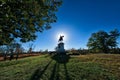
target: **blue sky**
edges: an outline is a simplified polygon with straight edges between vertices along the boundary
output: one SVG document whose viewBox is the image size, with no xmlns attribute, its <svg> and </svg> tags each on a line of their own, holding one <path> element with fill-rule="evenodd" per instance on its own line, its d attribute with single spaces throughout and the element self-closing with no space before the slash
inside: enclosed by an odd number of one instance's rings
<svg viewBox="0 0 120 80">
<path fill-rule="evenodd" d="M 81 48 L 87 48 L 86 45 L 88 41 L 89 38 L 93 32 L 96 32 L 100 30 L 104 30 L 104 31 L 108 32 L 116 28 L 120 31 L 120 0 L 63 0 L 63 5 L 61 6 L 56 14 L 58 18 L 57 23 L 52 24 L 52 28 L 50 30 L 46 30 L 42 33 L 37 33 L 38 37 L 34 42 L 31 42 L 23 44 L 23 45 L 26 49 L 29 48 L 29 44 L 33 43 L 35 47 L 34 51 L 35 50 L 36 51 L 48 49 L 49 50 L 54 50 L 54 49 L 57 45 L 57 43 L 58 37 L 56 37 L 59 33 L 64 34 L 65 38 L 65 49 L 69 49 L 74 48 L 78 49 Z M 119 45 L 120 48 L 120 38 L 118 39 Z"/>
</svg>

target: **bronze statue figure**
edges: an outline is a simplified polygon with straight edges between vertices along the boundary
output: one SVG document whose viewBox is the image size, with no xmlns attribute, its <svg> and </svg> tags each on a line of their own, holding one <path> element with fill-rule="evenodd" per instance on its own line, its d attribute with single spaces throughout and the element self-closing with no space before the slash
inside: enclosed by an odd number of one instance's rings
<svg viewBox="0 0 120 80">
<path fill-rule="evenodd" d="M 65 37 L 60 35 L 60 37 L 58 41 L 59 43 L 59 41 L 63 41 L 63 37 Z"/>
</svg>

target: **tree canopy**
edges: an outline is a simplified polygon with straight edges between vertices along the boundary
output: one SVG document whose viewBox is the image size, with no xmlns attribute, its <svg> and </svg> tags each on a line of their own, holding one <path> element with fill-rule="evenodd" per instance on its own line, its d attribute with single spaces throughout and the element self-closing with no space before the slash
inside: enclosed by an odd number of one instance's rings
<svg viewBox="0 0 120 80">
<path fill-rule="evenodd" d="M 26 42 L 35 40 L 37 36 L 36 37 L 36 32 L 41 32 L 45 29 L 47 29 L 51 28 L 50 23 L 56 22 L 57 18 L 55 14 L 55 13 L 58 9 L 62 2 L 62 0 L 0 0 L 0 45 L 4 45 L 8 44 L 17 38 L 22 42 Z"/>
<path fill-rule="evenodd" d="M 89 49 L 94 51 L 95 52 L 103 52 L 107 53 L 109 50 L 110 49 L 117 47 L 117 43 L 118 45 L 117 40 L 117 39 L 120 35 L 119 31 L 116 29 L 112 31 L 111 31 L 108 33 L 104 31 L 99 31 L 95 33 L 92 33 L 92 34 L 88 41 L 87 45 Z"/>
</svg>

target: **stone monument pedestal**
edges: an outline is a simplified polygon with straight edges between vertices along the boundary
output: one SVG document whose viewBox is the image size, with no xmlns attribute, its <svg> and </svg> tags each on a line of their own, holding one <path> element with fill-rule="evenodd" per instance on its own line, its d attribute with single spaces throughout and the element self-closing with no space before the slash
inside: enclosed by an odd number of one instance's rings
<svg viewBox="0 0 120 80">
<path fill-rule="evenodd" d="M 61 41 L 58 45 L 57 49 L 57 53 L 60 54 L 65 54 L 64 43 L 62 42 Z"/>
</svg>

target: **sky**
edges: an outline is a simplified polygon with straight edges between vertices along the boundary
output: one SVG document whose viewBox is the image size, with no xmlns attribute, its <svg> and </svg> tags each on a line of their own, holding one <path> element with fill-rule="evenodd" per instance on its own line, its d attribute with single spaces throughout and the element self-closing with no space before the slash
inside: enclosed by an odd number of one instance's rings
<svg viewBox="0 0 120 80">
<path fill-rule="evenodd" d="M 37 51 L 44 50 L 48 49 L 49 51 L 54 50 L 58 43 L 58 39 L 61 33 L 64 37 L 65 49 L 69 49 L 73 48 L 77 49 L 82 48 L 87 48 L 86 43 L 87 45 L 88 40 L 90 37 L 92 33 L 97 32 L 100 30 L 104 30 L 104 31 L 108 32 L 114 29 L 118 29 L 120 32 L 120 0 L 63 0 L 63 3 L 61 7 L 59 7 L 57 14 L 56 12 L 57 18 L 58 18 L 56 23 L 51 24 L 52 28 L 48 30 L 43 31 L 43 33 L 37 33 L 38 38 L 34 41 L 32 42 L 24 43 L 23 46 L 24 48 L 28 49 L 30 44 L 33 44 L 34 50 Z M 120 38 L 116 41 L 119 43 L 118 45 L 120 48 Z"/>
</svg>

